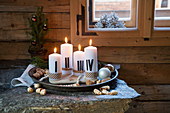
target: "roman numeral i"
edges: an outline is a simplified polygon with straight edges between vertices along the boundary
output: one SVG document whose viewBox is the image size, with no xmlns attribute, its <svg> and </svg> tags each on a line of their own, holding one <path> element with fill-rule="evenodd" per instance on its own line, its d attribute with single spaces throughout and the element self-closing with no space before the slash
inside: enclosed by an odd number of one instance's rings
<svg viewBox="0 0 170 113">
<path fill-rule="evenodd" d="M 65 68 L 69 68 L 69 57 L 65 57 Z"/>
<path fill-rule="evenodd" d="M 57 61 L 55 61 L 55 72 L 57 72 Z"/>
</svg>

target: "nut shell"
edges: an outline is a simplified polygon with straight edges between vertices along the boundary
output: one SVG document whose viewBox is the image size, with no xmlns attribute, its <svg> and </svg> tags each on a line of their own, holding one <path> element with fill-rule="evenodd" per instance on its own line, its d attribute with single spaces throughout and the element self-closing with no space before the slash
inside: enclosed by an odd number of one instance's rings
<svg viewBox="0 0 170 113">
<path fill-rule="evenodd" d="M 27 89 L 28 93 L 33 93 L 34 90 L 32 89 L 34 88 L 28 87 Z"/>
<path fill-rule="evenodd" d="M 36 88 L 36 93 L 40 93 L 43 88 L 38 88 L 37 90 Z"/>
<path fill-rule="evenodd" d="M 40 76 L 40 73 L 37 73 L 37 72 L 33 74 L 33 77 L 38 78 L 40 78 L 41 74 Z"/>
<path fill-rule="evenodd" d="M 103 90 L 110 90 L 110 86 L 106 85 L 108 86 L 104 86 L 100 88 L 101 92 Z"/>
<path fill-rule="evenodd" d="M 87 80 L 86 83 L 86 85 L 90 85 L 95 84 L 95 81 Z"/>
<path fill-rule="evenodd" d="M 111 95 L 117 95 L 119 93 L 117 91 L 113 90 L 112 91 L 108 93 Z"/>
<path fill-rule="evenodd" d="M 94 94 L 101 95 L 102 95 L 102 92 L 97 89 L 95 89 L 93 90 Z"/>
<path fill-rule="evenodd" d="M 102 89 L 102 94 L 105 95 L 109 95 L 109 91 L 108 91 L 104 89 L 103 91 Z"/>
<path fill-rule="evenodd" d="M 40 88 L 40 84 L 39 83 L 35 83 L 34 86 L 35 89 Z"/>
<path fill-rule="evenodd" d="M 40 93 L 40 95 L 46 95 L 46 89 L 42 89 Z"/>
<path fill-rule="evenodd" d="M 97 80 L 99 81 L 96 81 L 96 85 L 97 84 L 101 83 L 101 80 Z"/>
<path fill-rule="evenodd" d="M 40 76 L 41 76 L 44 74 L 40 71 L 35 72 L 40 74 Z"/>
</svg>

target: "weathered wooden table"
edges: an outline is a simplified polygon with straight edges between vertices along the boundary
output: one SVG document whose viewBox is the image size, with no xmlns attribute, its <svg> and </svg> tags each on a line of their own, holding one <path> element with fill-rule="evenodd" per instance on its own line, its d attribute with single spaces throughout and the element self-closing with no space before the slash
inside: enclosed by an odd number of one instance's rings
<svg viewBox="0 0 170 113">
<path fill-rule="evenodd" d="M 91 92 L 79 92 L 75 93 L 63 92 L 55 92 L 55 94 L 46 93 L 48 94 L 44 96 L 41 96 L 35 92 L 30 94 L 26 92 L 26 87 L 19 87 L 17 88 L 10 89 L 0 94 L 0 111 L 1 113 L 5 112 L 16 113 L 21 113 L 19 112 L 26 113 L 30 113 L 34 112 L 47 113 L 45 112 L 53 113 L 57 112 L 57 113 L 61 112 L 62 113 L 92 113 L 90 112 L 97 113 L 124 113 L 129 108 L 129 104 L 131 101 L 131 99 L 97 99 L 95 95 Z"/>
</svg>

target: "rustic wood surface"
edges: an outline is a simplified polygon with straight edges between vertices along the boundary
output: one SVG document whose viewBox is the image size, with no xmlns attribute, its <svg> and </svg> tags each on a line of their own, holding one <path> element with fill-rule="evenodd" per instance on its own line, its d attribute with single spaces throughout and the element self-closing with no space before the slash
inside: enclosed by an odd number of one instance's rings
<svg viewBox="0 0 170 113">
<path fill-rule="evenodd" d="M 161 84 L 165 84 L 165 85 L 170 83 L 170 75 L 169 77 L 170 69 L 170 64 L 121 64 L 121 65 L 120 69 L 121 68 L 119 72 L 120 73 L 119 78 L 123 79 L 129 84 L 135 84 L 133 85 L 137 84 L 138 86 L 138 84 L 143 85 L 141 84 L 148 85 Z"/>
</svg>

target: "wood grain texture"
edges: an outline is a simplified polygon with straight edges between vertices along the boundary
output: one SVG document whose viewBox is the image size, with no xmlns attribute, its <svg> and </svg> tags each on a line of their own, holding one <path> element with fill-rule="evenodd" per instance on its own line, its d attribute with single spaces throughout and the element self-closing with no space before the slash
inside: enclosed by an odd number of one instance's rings
<svg viewBox="0 0 170 113">
<path fill-rule="evenodd" d="M 24 59 L 29 59 L 31 58 L 29 52 L 28 54 L 28 50 L 30 43 L 31 42 L 0 42 L 0 50 L 1 48 L 0 55 L 0 59 L 3 60 L 9 60 Z M 53 53 L 54 46 L 55 47 L 59 48 L 58 49 L 58 53 L 60 53 L 60 45 L 64 42 L 48 42 L 44 45 L 45 49 L 46 47 L 48 51 L 45 57 L 47 59 L 49 54 L 52 53 Z"/>
<path fill-rule="evenodd" d="M 31 37 L 25 33 L 27 31 L 25 30 L 0 30 L 0 41 L 13 41 L 11 40 L 20 41 L 29 41 Z M 70 39 L 70 29 L 50 29 L 50 30 L 46 36 L 45 35 L 46 39 L 52 39 L 54 41 L 63 41 L 65 36 L 69 37 Z"/>
<path fill-rule="evenodd" d="M 170 35 L 166 37 L 165 35 L 164 37 L 162 33 L 162 37 L 158 37 L 156 38 L 154 37 L 149 40 L 150 41 L 146 41 L 142 38 L 144 37 L 127 37 L 129 36 L 125 37 L 114 37 L 114 35 L 110 35 L 109 37 L 101 38 L 93 36 L 84 36 L 80 38 L 79 38 L 76 36 L 74 36 L 78 38 L 76 38 L 72 39 L 72 42 L 76 45 L 78 45 L 81 41 L 81 43 L 83 46 L 87 46 L 89 39 L 92 39 L 94 44 L 92 45 L 103 46 L 114 46 L 118 47 L 125 46 L 125 47 L 130 46 L 170 46 L 170 37 L 169 37 Z"/>
<path fill-rule="evenodd" d="M 170 63 L 170 51 L 169 53 L 170 47 L 166 46 L 168 47 L 98 47 L 98 52 L 99 60 L 108 62 L 119 63 Z"/>
<path fill-rule="evenodd" d="M 120 71 L 119 69 L 119 74 L 118 78 L 125 80 L 127 83 L 133 85 L 133 84 L 144 85 L 153 85 L 158 84 L 156 85 L 163 84 L 169 84 L 170 82 L 170 75 L 169 77 L 170 69 L 170 64 L 121 64 Z"/>
<path fill-rule="evenodd" d="M 153 29 L 154 15 L 154 10 L 155 4 L 154 0 L 145 0 L 144 9 L 144 30 L 143 28 L 144 32 L 143 37 L 146 38 L 151 38 L 151 34 Z"/>
<path fill-rule="evenodd" d="M 34 13 L 0 13 L 0 28 L 1 32 L 3 30 L 18 30 L 29 29 L 28 17 L 29 18 L 31 18 L 33 14 Z M 70 17 L 69 13 L 45 13 L 45 14 L 49 21 L 48 23 L 48 27 L 51 28 L 69 29 L 70 27 Z"/>
<path fill-rule="evenodd" d="M 68 0 L 0 0 L 1 5 L 10 6 L 44 6 L 42 5 L 49 6 L 56 6 L 65 5 L 69 5 L 70 3 L 70 1 Z"/>
<path fill-rule="evenodd" d="M 3 5 L 0 4 L 0 12 L 16 12 L 14 13 L 23 12 L 27 13 L 30 12 L 28 13 L 35 12 L 37 10 L 37 6 L 17 6 Z M 66 5 L 62 6 L 64 5 L 60 6 L 56 6 L 58 5 L 50 6 L 52 5 L 48 6 L 45 5 L 44 8 L 43 12 L 48 12 L 52 13 L 50 12 L 55 13 L 67 13 L 65 12 L 69 13 L 70 12 L 70 8 L 68 4 L 68 6 Z"/>
<path fill-rule="evenodd" d="M 140 95 L 141 93 L 141 96 L 137 98 L 135 98 L 135 100 L 142 101 L 142 100 L 149 101 L 163 101 L 170 100 L 170 85 L 130 85 L 130 87 L 134 88 Z"/>
<path fill-rule="evenodd" d="M 129 110 L 124 113 L 169 113 L 170 109 L 170 102 L 166 101 L 165 102 L 161 102 L 157 101 L 159 102 L 135 102 L 131 103 L 131 107 Z"/>
</svg>

